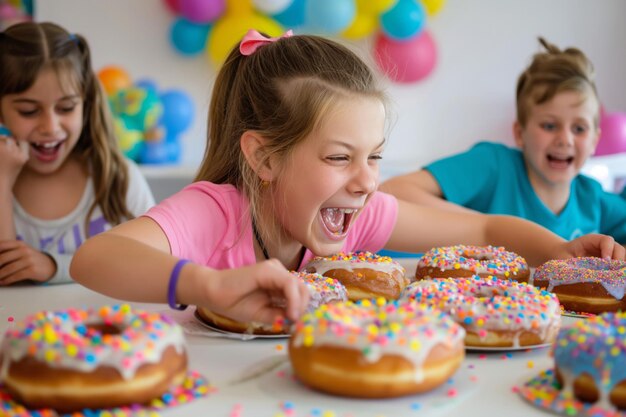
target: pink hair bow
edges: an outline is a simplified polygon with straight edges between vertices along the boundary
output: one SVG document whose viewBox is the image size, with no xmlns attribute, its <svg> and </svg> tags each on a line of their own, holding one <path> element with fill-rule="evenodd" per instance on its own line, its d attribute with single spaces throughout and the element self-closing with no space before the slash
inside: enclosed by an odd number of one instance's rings
<svg viewBox="0 0 626 417">
<path fill-rule="evenodd" d="M 267 38 L 254 29 L 250 29 L 243 38 L 240 44 L 240 53 L 245 56 L 248 56 L 254 53 L 259 47 L 269 43 L 273 43 L 282 38 L 287 38 L 293 36 L 293 31 L 289 30 L 282 35 L 278 37 Z"/>
</svg>

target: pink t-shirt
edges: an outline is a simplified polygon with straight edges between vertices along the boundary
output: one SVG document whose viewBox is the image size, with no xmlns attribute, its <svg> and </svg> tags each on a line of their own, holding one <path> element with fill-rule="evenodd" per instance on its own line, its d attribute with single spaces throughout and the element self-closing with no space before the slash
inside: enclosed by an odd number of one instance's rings
<svg viewBox="0 0 626 417">
<path fill-rule="evenodd" d="M 256 263 L 253 242 L 253 236 L 247 200 L 234 186 L 226 184 L 218 184 L 202 181 L 190 185 L 149 210 L 146 215 L 158 223 L 168 238 L 172 255 L 217 269 L 236 268 Z M 342 251 L 349 252 L 360 250 L 375 252 L 383 248 L 390 236 L 397 219 L 398 204 L 394 196 L 377 191 L 370 199 L 351 228 L 346 238 Z M 304 265 L 315 255 L 307 249 L 300 268 Z"/>
</svg>

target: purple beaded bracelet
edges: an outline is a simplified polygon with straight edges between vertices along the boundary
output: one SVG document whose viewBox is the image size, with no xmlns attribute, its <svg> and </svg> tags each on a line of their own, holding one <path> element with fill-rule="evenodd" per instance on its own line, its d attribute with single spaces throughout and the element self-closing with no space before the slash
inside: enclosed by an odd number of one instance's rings
<svg viewBox="0 0 626 417">
<path fill-rule="evenodd" d="M 188 306 L 184 304 L 176 304 L 176 289 L 182 267 L 191 261 L 184 259 L 180 259 L 175 265 L 171 273 L 168 286 L 168 291 L 167 298 L 169 307 L 176 310 L 185 310 Z"/>
</svg>

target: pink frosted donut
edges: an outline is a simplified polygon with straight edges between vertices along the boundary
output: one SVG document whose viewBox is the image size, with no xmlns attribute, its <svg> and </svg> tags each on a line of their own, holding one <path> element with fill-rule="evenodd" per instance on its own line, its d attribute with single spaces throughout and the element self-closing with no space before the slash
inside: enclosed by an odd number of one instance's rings
<svg viewBox="0 0 626 417">
<path fill-rule="evenodd" d="M 416 281 L 407 287 L 401 296 L 401 300 L 412 300 L 429 305 L 450 314 L 453 319 L 466 329 L 465 345 L 473 347 L 519 347 L 551 343 L 555 338 L 561 322 L 560 306 L 554 294 L 539 289 L 531 285 L 514 281 L 475 276 L 471 278 L 451 278 Z"/>
<path fill-rule="evenodd" d="M 416 271 L 416 279 L 455 277 L 469 277 L 476 275 L 483 277 L 494 277 L 502 279 L 513 279 L 517 281 L 526 282 L 529 276 L 529 269 L 526 260 L 515 253 L 506 251 L 504 247 L 455 245 L 455 246 L 434 248 L 424 254 L 418 263 Z"/>
<path fill-rule="evenodd" d="M 605 312 L 622 311 L 626 310 L 626 301 L 624 297 L 626 286 L 626 262 L 617 260 L 610 260 L 593 257 L 582 257 L 563 260 L 551 260 L 538 267 L 534 273 L 531 283 L 555 293 L 565 310 L 598 314 Z"/>
</svg>

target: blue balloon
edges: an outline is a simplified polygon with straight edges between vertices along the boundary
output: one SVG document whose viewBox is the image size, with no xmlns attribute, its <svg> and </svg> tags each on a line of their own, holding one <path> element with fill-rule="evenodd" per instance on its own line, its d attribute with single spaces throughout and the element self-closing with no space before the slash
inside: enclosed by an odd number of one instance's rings
<svg viewBox="0 0 626 417">
<path fill-rule="evenodd" d="M 160 95 L 163 108 L 163 113 L 160 124 L 165 127 L 167 136 L 176 135 L 187 129 L 192 123 L 194 116 L 194 104 L 191 98 L 185 92 L 178 90 L 168 90 Z"/>
<path fill-rule="evenodd" d="M 381 23 L 382 29 L 386 35 L 396 40 L 403 40 L 411 38 L 415 36 L 423 30 L 426 22 L 426 11 L 419 1 L 412 0 L 399 0 L 393 8 L 381 15 Z"/>
<path fill-rule="evenodd" d="M 305 16 L 306 26 L 313 31 L 328 34 L 336 34 L 347 28 L 354 20 L 356 13 L 356 6 L 354 0 L 316 0 L 306 2 L 306 12 Z"/>
<path fill-rule="evenodd" d="M 305 21 L 306 0 L 294 0 L 290 6 L 286 9 L 280 13 L 271 16 L 284 27 L 287 29 L 291 29 L 299 27 L 303 25 Z"/>
<path fill-rule="evenodd" d="M 200 24 L 192 22 L 183 18 L 179 18 L 172 25 L 170 33 L 172 43 L 177 51 L 185 55 L 189 55 L 190 56 L 198 54 L 204 50 L 206 46 L 207 39 L 211 26 L 210 24 Z"/>
<path fill-rule="evenodd" d="M 167 147 L 166 147 L 164 142 L 145 142 L 139 154 L 138 158 L 140 163 L 145 164 L 159 164 L 168 163 Z"/>
<path fill-rule="evenodd" d="M 158 93 L 158 87 L 157 82 L 153 80 L 148 78 L 143 78 L 137 81 L 136 81 L 134 85 L 139 88 L 146 89 L 144 90 L 155 92 L 153 93 Z"/>
</svg>

